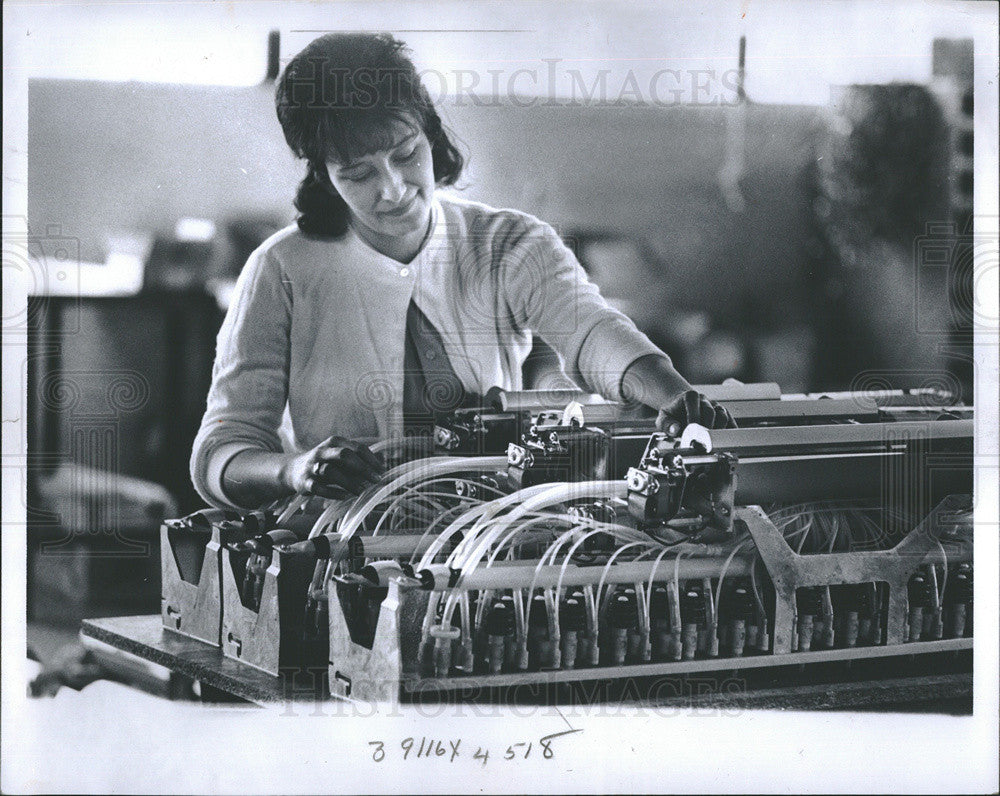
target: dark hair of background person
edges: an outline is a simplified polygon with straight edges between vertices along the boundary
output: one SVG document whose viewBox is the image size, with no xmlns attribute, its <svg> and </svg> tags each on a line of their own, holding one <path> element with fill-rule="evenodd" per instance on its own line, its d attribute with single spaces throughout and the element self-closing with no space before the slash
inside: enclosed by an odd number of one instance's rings
<svg viewBox="0 0 1000 796">
<path fill-rule="evenodd" d="M 349 221 L 349 209 L 329 180 L 327 161 L 344 162 L 391 147 L 393 121 L 418 126 L 426 135 L 431 146 L 434 178 L 438 185 L 453 185 L 464 167 L 464 158 L 451 141 L 403 43 L 386 33 L 329 33 L 313 41 L 289 62 L 276 85 L 276 110 L 286 141 L 296 156 L 307 161 L 307 173 L 298 188 L 294 204 L 299 212 L 297 223 L 302 232 L 313 237 L 337 239 L 346 233 Z"/>
</svg>

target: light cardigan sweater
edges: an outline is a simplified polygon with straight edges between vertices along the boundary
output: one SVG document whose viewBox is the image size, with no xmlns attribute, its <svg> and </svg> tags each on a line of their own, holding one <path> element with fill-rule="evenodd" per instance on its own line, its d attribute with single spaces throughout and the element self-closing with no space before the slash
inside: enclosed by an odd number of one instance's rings
<svg viewBox="0 0 1000 796">
<path fill-rule="evenodd" d="M 402 426 L 403 366 L 407 311 L 411 298 L 441 334 L 450 363 L 467 391 L 483 394 L 495 385 L 507 390 L 522 389 L 521 368 L 536 333 L 559 353 L 568 376 L 610 399 L 619 399 L 622 374 L 638 357 L 663 353 L 623 315 L 609 306 L 553 229 L 530 215 L 436 194 L 431 234 L 417 257 L 406 266 L 375 251 L 351 231 L 336 241 L 310 240 L 293 225 L 273 235 L 254 252 L 243 269 L 217 341 L 217 351 L 207 409 L 190 458 L 192 479 L 201 496 L 213 506 L 235 507 L 223 490 L 223 473 L 228 462 L 241 450 L 303 451 L 334 434 L 355 439 L 384 438 L 399 433 Z"/>
</svg>

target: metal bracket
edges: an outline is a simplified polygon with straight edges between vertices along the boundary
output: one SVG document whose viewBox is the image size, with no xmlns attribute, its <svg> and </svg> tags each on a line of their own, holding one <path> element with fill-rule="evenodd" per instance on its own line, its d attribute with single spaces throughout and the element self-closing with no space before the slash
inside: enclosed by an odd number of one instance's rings
<svg viewBox="0 0 1000 796">
<path fill-rule="evenodd" d="M 324 657 L 318 649 L 325 640 L 306 643 L 302 637 L 306 595 L 314 564 L 312 560 L 287 553 L 279 547 L 273 551 L 272 560 L 265 573 L 259 609 L 254 611 L 243 604 L 238 581 L 230 559 L 237 554 L 225 546 L 222 551 L 221 581 L 222 603 L 222 637 L 228 642 L 223 645 L 223 655 L 276 676 L 282 667 L 322 664 Z"/>
<path fill-rule="evenodd" d="M 178 521 L 169 521 L 161 527 L 161 621 L 165 629 L 208 643 L 216 647 L 220 646 L 221 610 L 220 561 L 222 542 L 218 522 L 213 523 L 203 553 L 203 562 L 196 584 L 183 579 L 175 554 L 171 530 L 185 532 Z"/>
<path fill-rule="evenodd" d="M 347 618 L 338 597 L 336 580 L 327 581 L 330 629 L 329 638 L 329 681 L 331 692 L 338 697 L 352 695 L 356 699 L 392 703 L 397 703 L 400 699 L 402 683 L 416 664 L 420 636 L 421 620 L 426 610 L 428 594 L 420 590 L 410 589 L 401 590 L 395 579 L 389 581 L 386 597 L 381 603 L 372 644 L 368 647 L 354 642 L 349 631 Z"/>
<path fill-rule="evenodd" d="M 971 532 L 956 538 L 949 520 L 958 511 L 970 511 L 971 497 L 963 495 L 952 495 L 945 498 L 921 523 L 890 550 L 806 555 L 796 554 L 759 506 L 751 506 L 737 510 L 737 519 L 745 522 L 774 585 L 776 598 L 773 637 L 773 654 L 791 653 L 796 590 L 801 587 L 883 582 L 888 584 L 889 592 L 885 644 L 903 644 L 907 613 L 907 585 L 911 576 L 922 565 L 939 559 L 937 544 L 941 541 L 967 544 L 971 553 Z"/>
</svg>

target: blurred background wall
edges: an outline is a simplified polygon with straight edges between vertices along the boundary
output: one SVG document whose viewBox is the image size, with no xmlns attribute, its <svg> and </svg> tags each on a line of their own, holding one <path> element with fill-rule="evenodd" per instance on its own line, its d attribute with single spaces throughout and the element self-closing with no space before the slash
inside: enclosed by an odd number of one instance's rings
<svg viewBox="0 0 1000 796">
<path fill-rule="evenodd" d="M 809 199 L 803 174 L 814 155 L 817 109 L 791 105 L 754 105 L 745 111 L 732 107 L 601 107 L 478 107 L 468 104 L 444 106 L 450 123 L 471 158 L 460 195 L 494 205 L 514 207 L 536 214 L 573 239 L 598 233 L 629 238 L 645 247 L 646 270 L 638 270 L 621 251 L 622 268 L 594 274 L 604 288 L 627 305 L 652 332 L 670 328 L 671 310 L 706 313 L 715 323 L 731 328 L 769 330 L 801 324 L 807 297 L 804 274 L 809 255 Z M 291 202 L 301 170 L 287 151 L 274 115 L 271 85 L 231 89 L 38 79 L 31 84 L 29 127 L 31 153 L 45 153 L 29 157 L 29 223 L 40 228 L 57 219 L 61 234 L 79 239 L 82 259 L 102 263 L 109 238 L 131 230 L 151 230 L 165 236 L 184 217 L 212 218 L 220 227 L 243 218 L 266 218 L 281 226 L 294 218 Z M 738 113 L 746 116 L 745 169 L 739 178 L 746 209 L 735 213 L 726 203 L 716 177 L 727 150 L 727 126 Z M 787 383 L 790 390 L 805 388 L 802 372 L 778 374 L 771 369 L 765 376 Z"/>
</svg>

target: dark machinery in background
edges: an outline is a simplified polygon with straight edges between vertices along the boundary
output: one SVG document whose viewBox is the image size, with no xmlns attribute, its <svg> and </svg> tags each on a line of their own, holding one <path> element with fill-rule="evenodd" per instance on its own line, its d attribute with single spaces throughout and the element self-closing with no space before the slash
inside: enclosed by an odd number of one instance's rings
<svg viewBox="0 0 1000 796">
<path fill-rule="evenodd" d="M 163 627 L 221 646 L 224 655 L 277 676 L 286 669 L 327 667 L 330 695 L 387 701 L 488 695 L 525 684 L 555 688 L 546 699 L 571 700 L 573 687 L 737 670 L 750 681 L 794 664 L 837 678 L 897 670 L 901 656 L 928 666 L 972 667 L 972 409 L 951 404 L 950 396 L 895 392 L 864 402 L 857 396 L 779 396 L 774 385 L 740 385 L 722 399 L 744 428 L 710 432 L 697 426 L 656 432 L 651 419 L 583 395 L 494 395 L 490 405 L 440 418 L 433 456 L 402 455 L 386 442 L 382 452 L 399 461 L 380 483 L 350 502 L 300 498 L 242 518 L 210 509 L 163 527 Z"/>
</svg>

